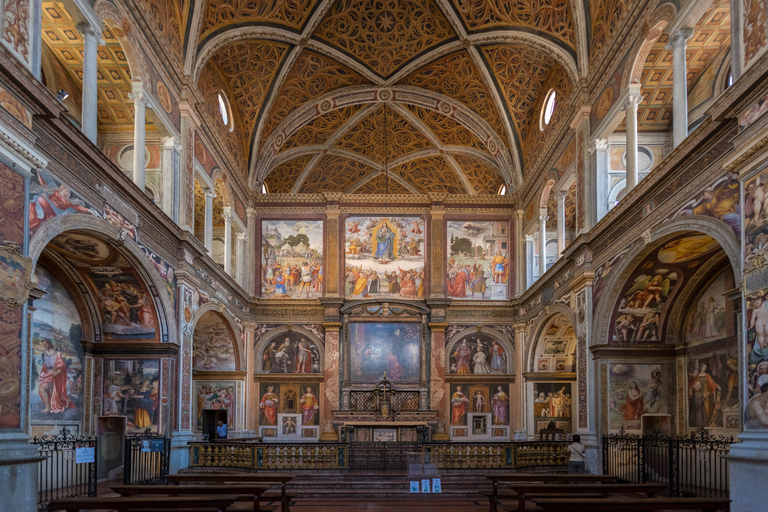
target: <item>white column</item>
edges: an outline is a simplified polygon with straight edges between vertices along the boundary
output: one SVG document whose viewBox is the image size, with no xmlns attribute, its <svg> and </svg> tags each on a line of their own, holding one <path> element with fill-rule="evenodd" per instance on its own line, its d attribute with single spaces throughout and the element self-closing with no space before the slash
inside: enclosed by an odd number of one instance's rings
<svg viewBox="0 0 768 512">
<path fill-rule="evenodd" d="M 225 231 L 224 236 L 224 271 L 231 276 L 232 242 L 232 214 L 229 210 L 229 207 L 225 207 L 224 210 Z"/>
<path fill-rule="evenodd" d="M 236 281 L 241 287 L 245 288 L 245 267 L 244 262 L 246 239 L 246 233 L 237 233 L 236 238 L 236 256 L 235 254 L 236 262 Z"/>
<path fill-rule="evenodd" d="M 562 254 L 565 249 L 565 200 L 568 194 L 568 192 L 564 190 L 560 190 L 556 193 L 557 203 L 557 240 L 558 258 L 562 257 Z"/>
<path fill-rule="evenodd" d="M 596 183 L 596 221 L 601 220 L 607 213 L 609 209 L 608 200 L 610 189 L 609 170 L 610 172 L 610 147 L 608 139 L 594 139 L 594 153 L 593 158 Z"/>
<path fill-rule="evenodd" d="M 547 208 L 540 208 L 540 249 L 539 260 L 540 276 L 543 276 L 547 269 L 546 264 L 546 232 Z"/>
<path fill-rule="evenodd" d="M 626 108 L 626 193 L 630 191 L 638 184 L 638 149 L 637 126 L 637 111 L 638 105 L 642 99 L 642 96 L 638 94 L 629 94 Z"/>
<path fill-rule="evenodd" d="M 532 285 L 534 281 L 534 274 L 533 270 L 534 266 L 534 235 L 526 235 L 525 238 L 526 269 L 526 289 Z"/>
<path fill-rule="evenodd" d="M 146 100 L 142 82 L 134 82 L 132 98 L 134 101 L 135 112 L 134 113 L 134 130 L 133 181 L 143 192 L 145 189 L 145 135 L 145 118 Z"/>
<path fill-rule="evenodd" d="M 204 189 L 205 199 L 205 211 L 204 234 L 204 244 L 209 256 L 212 256 L 213 228 L 213 210 L 212 203 L 215 196 L 214 190 L 209 188 Z"/>
<path fill-rule="evenodd" d="M 260 251 L 256 251 L 256 210 L 252 208 L 247 208 L 247 222 L 246 226 L 247 232 L 246 255 L 244 258 L 245 270 L 244 276 L 246 281 L 244 288 L 251 295 L 255 295 L 255 283 L 256 277 L 255 273 L 256 267 L 256 258 L 260 258 Z"/>
<path fill-rule="evenodd" d="M 179 175 L 179 164 L 180 160 L 179 156 L 182 148 L 181 144 L 173 137 L 165 137 L 163 141 L 162 175 L 163 187 L 162 197 L 163 201 L 163 210 L 173 221 L 178 223 Z"/>
<path fill-rule="evenodd" d="M 84 42 L 83 65 L 82 107 L 81 130 L 89 140 L 95 144 L 97 142 L 98 122 L 97 114 L 98 84 L 97 79 L 98 57 L 97 50 L 100 43 L 101 31 L 88 23 L 81 23 L 76 26 L 83 35 Z"/>
<path fill-rule="evenodd" d="M 693 29 L 689 28 L 683 28 L 670 35 L 669 40 L 665 48 L 672 51 L 673 55 L 673 144 L 676 148 L 688 135 L 687 77 L 686 54 L 686 43 L 693 33 Z"/>
<path fill-rule="evenodd" d="M 524 218 L 524 210 L 516 210 L 514 213 L 514 238 L 510 236 L 510 240 L 518 240 L 515 244 L 515 265 L 516 273 L 515 296 L 520 296 L 525 290 L 526 282 L 523 278 L 526 274 L 526 248 L 522 241 L 522 237 Z"/>
</svg>

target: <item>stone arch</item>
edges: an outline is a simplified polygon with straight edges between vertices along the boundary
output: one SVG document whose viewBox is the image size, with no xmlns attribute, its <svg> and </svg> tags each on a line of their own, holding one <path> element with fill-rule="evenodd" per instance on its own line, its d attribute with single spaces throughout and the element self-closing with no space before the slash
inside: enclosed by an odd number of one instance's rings
<svg viewBox="0 0 768 512">
<path fill-rule="evenodd" d="M 224 171 L 217 167 L 211 174 L 211 180 L 214 185 L 214 189 L 217 184 L 220 184 L 220 189 L 222 193 L 222 198 L 224 202 L 225 207 L 229 206 L 233 206 L 232 197 L 232 192 L 230 188 L 228 177 Z"/>
<path fill-rule="evenodd" d="M 266 347 L 280 336 L 289 333 L 297 333 L 305 337 L 317 347 L 319 353 L 318 368 L 318 373 L 313 375 L 322 375 L 326 366 L 325 361 L 324 340 L 321 339 L 308 329 L 304 327 L 296 325 L 284 325 L 267 331 L 255 344 L 253 354 L 253 371 L 254 375 L 271 375 L 262 371 L 260 366 L 256 362 L 261 359 L 261 355 Z"/>
<path fill-rule="evenodd" d="M 545 307 L 534 322 L 529 332 L 528 339 L 532 341 L 526 344 L 524 362 L 524 368 L 529 372 L 536 372 L 535 357 L 538 351 L 539 342 L 543 337 L 545 329 L 556 316 L 563 315 L 573 328 L 575 334 L 578 323 L 573 311 L 568 307 L 563 304 L 555 304 Z"/>
<path fill-rule="evenodd" d="M 505 335 L 496 329 L 481 326 L 468 327 L 453 335 L 450 339 L 446 340 L 446 351 L 445 368 L 449 369 L 451 365 L 451 354 L 453 346 L 458 342 L 468 336 L 480 334 L 486 335 L 499 343 L 505 351 L 507 356 L 507 371 L 502 375 L 516 375 L 516 369 L 515 350 L 513 345 Z M 450 373 L 446 370 L 446 374 Z"/>
<path fill-rule="evenodd" d="M 645 22 L 642 27 L 642 38 L 638 38 L 631 50 L 630 49 L 629 58 L 622 79 L 622 91 L 626 90 L 629 84 L 640 84 L 643 67 L 648 56 L 653 46 L 664 31 L 672 22 L 676 13 L 672 4 L 667 3 L 652 14 L 650 19 Z"/>
<path fill-rule="evenodd" d="M 688 232 L 692 232 L 711 236 L 720 246 L 725 253 L 733 269 L 736 282 L 736 288 L 740 286 L 739 276 L 741 275 L 741 257 L 740 242 L 731 229 L 722 221 L 710 217 L 682 215 L 657 227 L 646 232 L 643 237 L 635 241 L 623 257 L 615 264 L 615 268 L 605 285 L 605 291 L 595 311 L 593 324 L 591 345 L 598 345 L 607 343 L 612 313 L 621 289 L 631 274 L 642 260 L 662 244 L 676 236 Z"/>
<path fill-rule="evenodd" d="M 157 269 L 149 263 L 149 258 L 142 248 L 131 238 L 126 236 L 123 230 L 111 224 L 105 220 L 91 215 L 74 213 L 56 217 L 43 224 L 30 240 L 28 253 L 34 264 L 36 264 L 43 250 L 55 236 L 68 231 L 85 231 L 101 237 L 121 251 L 147 285 L 153 285 L 158 292 L 157 297 L 153 296 L 153 300 L 158 319 L 161 342 L 169 342 L 180 344 L 175 318 L 174 302 L 171 297 L 166 291 L 166 286 Z"/>
<path fill-rule="evenodd" d="M 133 26 L 127 17 L 120 8 L 106 0 L 98 0 L 94 3 L 93 8 L 99 18 L 107 25 L 117 30 L 113 31 L 124 51 L 131 73 L 131 79 L 140 81 L 149 76 L 147 71 L 148 67 L 145 61 L 141 50 L 136 50 L 141 46 L 132 35 Z"/>
<path fill-rule="evenodd" d="M 546 209 L 548 206 L 548 202 L 550 193 L 554 187 L 556 183 L 556 179 L 549 179 L 545 184 L 539 202 L 539 208 L 542 208 Z"/>
<path fill-rule="evenodd" d="M 226 326 L 231 338 L 235 354 L 235 371 L 246 371 L 247 369 L 245 358 L 245 354 L 240 330 L 233 320 L 231 315 L 223 313 L 228 311 L 225 306 L 216 302 L 209 302 L 197 309 L 190 324 L 190 330 L 192 334 L 193 340 L 195 331 L 201 318 L 208 313 L 216 315 Z"/>
</svg>

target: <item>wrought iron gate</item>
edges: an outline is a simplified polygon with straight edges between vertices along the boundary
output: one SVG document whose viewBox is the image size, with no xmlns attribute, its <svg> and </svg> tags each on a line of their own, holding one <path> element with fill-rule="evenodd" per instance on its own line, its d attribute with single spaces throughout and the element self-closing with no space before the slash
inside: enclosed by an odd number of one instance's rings
<svg viewBox="0 0 768 512">
<path fill-rule="evenodd" d="M 420 444 L 415 442 L 351 442 L 349 452 L 350 470 L 357 471 L 374 471 L 378 472 L 385 471 L 402 472 L 407 471 L 407 454 L 410 452 L 416 452 L 420 451 Z"/>
</svg>

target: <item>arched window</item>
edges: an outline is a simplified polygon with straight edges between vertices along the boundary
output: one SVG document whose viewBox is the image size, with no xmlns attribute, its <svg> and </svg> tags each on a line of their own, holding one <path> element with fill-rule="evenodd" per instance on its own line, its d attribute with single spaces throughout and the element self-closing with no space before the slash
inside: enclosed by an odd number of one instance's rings
<svg viewBox="0 0 768 512">
<path fill-rule="evenodd" d="M 556 102 L 556 94 L 553 88 L 549 90 L 551 91 L 548 92 L 541 110 L 540 119 L 540 129 L 542 132 L 545 128 L 551 121 L 553 115 Z"/>
<path fill-rule="evenodd" d="M 234 127 L 232 122 L 232 118 L 229 103 L 226 97 L 223 92 L 219 92 L 217 96 L 219 112 L 223 123 L 231 132 Z"/>
</svg>

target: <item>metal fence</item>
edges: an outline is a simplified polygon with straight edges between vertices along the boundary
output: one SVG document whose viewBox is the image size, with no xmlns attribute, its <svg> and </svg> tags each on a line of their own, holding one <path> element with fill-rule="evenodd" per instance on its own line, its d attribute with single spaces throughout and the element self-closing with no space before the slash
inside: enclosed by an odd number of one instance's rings
<svg viewBox="0 0 768 512">
<path fill-rule="evenodd" d="M 171 440 L 160 435 L 147 432 L 142 434 L 132 434 L 127 436 L 125 441 L 124 462 L 124 485 L 130 485 L 142 484 L 146 485 L 166 483 L 164 476 L 169 473 Z"/>
<path fill-rule="evenodd" d="M 95 437 L 85 436 L 75 436 L 66 427 L 62 427 L 59 434 L 52 436 L 33 437 L 32 444 L 37 446 L 40 455 L 43 459 L 38 465 L 38 510 L 47 510 L 49 501 L 60 498 L 71 497 L 96 496 L 97 470 L 95 454 L 97 446 L 97 441 Z M 81 452 L 81 462 L 78 464 L 77 448 L 91 448 L 92 457 L 88 457 Z M 91 462 L 82 462 L 84 459 Z"/>
<path fill-rule="evenodd" d="M 603 437 L 603 473 L 618 477 L 622 481 L 637 483 L 664 483 L 668 485 L 667 494 L 672 497 L 689 496 L 716 497 L 729 497 L 729 477 L 727 456 L 734 439 L 721 436 L 711 436 L 706 429 L 701 429 L 690 436 L 670 436 L 659 434 L 644 436 L 628 434 L 623 431 Z"/>
</svg>

